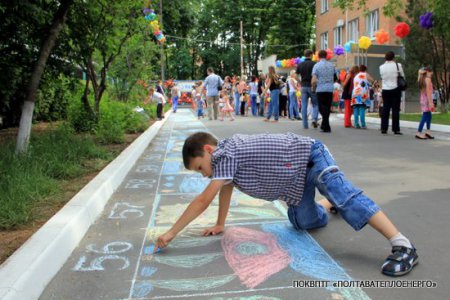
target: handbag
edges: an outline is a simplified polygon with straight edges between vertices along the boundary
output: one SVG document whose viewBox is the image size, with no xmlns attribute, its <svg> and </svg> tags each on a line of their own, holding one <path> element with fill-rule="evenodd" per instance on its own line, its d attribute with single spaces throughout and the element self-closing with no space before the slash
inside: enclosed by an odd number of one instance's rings
<svg viewBox="0 0 450 300">
<path fill-rule="evenodd" d="M 217 90 L 220 91 L 222 90 L 221 80 L 219 76 L 218 77 L 218 85 Z"/>
<path fill-rule="evenodd" d="M 398 75 L 397 78 L 397 84 L 400 91 L 405 91 L 407 87 L 407 83 L 404 77 L 400 75 L 398 64 L 396 63 Z"/>
</svg>

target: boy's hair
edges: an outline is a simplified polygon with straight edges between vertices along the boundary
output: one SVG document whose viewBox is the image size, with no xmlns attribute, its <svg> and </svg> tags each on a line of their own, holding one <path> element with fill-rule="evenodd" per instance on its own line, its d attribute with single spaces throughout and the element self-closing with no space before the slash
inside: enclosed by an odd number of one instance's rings
<svg viewBox="0 0 450 300">
<path fill-rule="evenodd" d="M 198 157 L 203 157 L 204 153 L 203 146 L 208 144 L 209 145 L 217 146 L 218 141 L 215 137 L 208 133 L 204 132 L 198 132 L 193 134 L 186 139 L 182 150 L 183 160 L 184 165 L 187 170 L 192 159 Z"/>
</svg>

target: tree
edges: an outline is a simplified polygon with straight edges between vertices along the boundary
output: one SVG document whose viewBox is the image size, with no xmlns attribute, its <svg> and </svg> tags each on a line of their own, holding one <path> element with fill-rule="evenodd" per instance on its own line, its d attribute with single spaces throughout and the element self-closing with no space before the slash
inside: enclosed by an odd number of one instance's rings
<svg viewBox="0 0 450 300">
<path fill-rule="evenodd" d="M 113 62 L 120 54 L 126 43 L 133 35 L 144 32 L 146 23 L 142 16 L 140 4 L 135 1 L 124 1 L 116 0 L 112 1 L 102 0 L 94 0 L 87 3 L 78 3 L 73 11 L 69 23 L 70 33 L 70 44 L 72 47 L 72 51 L 70 55 L 72 61 L 77 62 L 87 74 L 87 78 L 83 95 L 81 99 L 86 112 L 94 118 L 98 118 L 100 106 L 100 102 L 107 87 L 107 73 Z M 93 108 L 89 102 L 88 97 L 90 90 L 90 86 L 92 86 L 94 101 Z"/>
<path fill-rule="evenodd" d="M 275 2 L 274 13 L 272 20 L 272 25 L 269 32 L 266 54 L 276 53 L 280 58 L 290 58 L 304 55 L 302 50 L 309 48 L 311 43 L 310 42 L 314 32 L 315 12 L 315 1 L 311 0 L 281 0 Z M 284 46 L 270 46 L 272 45 L 286 45 Z"/>
<path fill-rule="evenodd" d="M 16 146 L 16 153 L 23 153 L 27 151 L 31 130 L 32 119 L 35 103 L 37 90 L 48 58 L 56 42 L 56 40 L 64 25 L 67 14 L 74 1 L 72 0 L 62 0 L 55 14 L 50 28 L 48 34 L 44 40 L 39 52 L 39 57 L 33 70 L 27 90 L 26 98 L 23 106 Z"/>
</svg>

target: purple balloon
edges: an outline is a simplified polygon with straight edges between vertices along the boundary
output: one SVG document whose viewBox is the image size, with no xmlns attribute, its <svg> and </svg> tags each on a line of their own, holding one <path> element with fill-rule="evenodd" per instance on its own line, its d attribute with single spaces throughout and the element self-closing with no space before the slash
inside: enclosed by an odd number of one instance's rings
<svg viewBox="0 0 450 300">
<path fill-rule="evenodd" d="M 345 52 L 344 48 L 340 45 L 338 45 L 334 47 L 334 52 L 333 50 L 334 54 L 336 54 L 338 56 L 343 55 Z"/>
<path fill-rule="evenodd" d="M 433 26 L 433 14 L 432 12 L 428 12 L 420 16 L 420 26 L 425 29 L 431 29 Z"/>
<path fill-rule="evenodd" d="M 143 11 L 144 14 L 146 15 L 150 13 L 151 11 L 152 10 L 148 8 L 144 8 Z"/>
</svg>

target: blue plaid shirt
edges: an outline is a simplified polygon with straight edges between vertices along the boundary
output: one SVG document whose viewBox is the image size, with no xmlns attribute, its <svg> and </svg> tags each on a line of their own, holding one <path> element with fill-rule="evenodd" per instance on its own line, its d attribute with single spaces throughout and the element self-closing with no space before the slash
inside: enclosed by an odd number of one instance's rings
<svg viewBox="0 0 450 300">
<path fill-rule="evenodd" d="M 285 134 L 269 134 L 247 135 L 237 134 L 230 138 L 220 141 L 212 155 L 212 162 L 213 172 L 212 179 L 231 179 L 236 188 L 253 197 L 270 201 L 277 200 L 283 200 L 289 205 L 299 205 L 302 197 L 305 183 L 307 165 L 314 140 L 308 137 L 301 136 L 291 133 Z"/>
<path fill-rule="evenodd" d="M 315 75 L 318 79 L 317 85 L 316 92 L 333 92 L 334 90 L 334 75 L 336 71 L 334 65 L 324 59 L 322 59 L 317 63 L 315 64 L 312 70 L 312 75 Z"/>
</svg>

